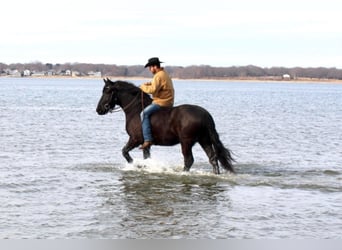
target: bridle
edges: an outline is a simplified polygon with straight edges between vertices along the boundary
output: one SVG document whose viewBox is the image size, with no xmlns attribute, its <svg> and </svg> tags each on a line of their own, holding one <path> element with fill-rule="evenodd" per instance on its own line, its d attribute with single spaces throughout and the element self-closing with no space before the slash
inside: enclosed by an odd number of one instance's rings
<svg viewBox="0 0 342 250">
<path fill-rule="evenodd" d="M 114 112 L 118 112 L 120 108 L 120 107 L 112 109 L 110 104 L 113 100 L 114 91 L 112 89 L 111 91 L 111 95 L 109 99 L 109 102 L 103 105 L 105 109 L 108 109 L 110 113 Z M 114 106 L 117 100 L 117 98 L 115 98 L 114 102 Z M 110 89 L 110 87 L 105 87 L 105 89 Z"/>
</svg>

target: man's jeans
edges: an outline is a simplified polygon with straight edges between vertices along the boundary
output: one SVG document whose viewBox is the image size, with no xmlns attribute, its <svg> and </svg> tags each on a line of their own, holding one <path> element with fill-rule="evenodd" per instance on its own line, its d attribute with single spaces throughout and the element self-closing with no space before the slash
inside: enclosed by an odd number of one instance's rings
<svg viewBox="0 0 342 250">
<path fill-rule="evenodd" d="M 150 116 L 155 112 L 161 109 L 161 106 L 160 106 L 156 104 L 152 103 L 143 110 L 142 119 L 142 129 L 143 133 L 144 141 L 148 141 L 152 142 L 153 140 L 151 129 Z"/>
</svg>

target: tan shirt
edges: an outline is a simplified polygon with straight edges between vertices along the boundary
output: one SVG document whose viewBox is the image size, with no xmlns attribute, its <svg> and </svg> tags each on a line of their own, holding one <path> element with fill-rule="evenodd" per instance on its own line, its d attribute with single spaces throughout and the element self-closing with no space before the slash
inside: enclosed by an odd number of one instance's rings
<svg viewBox="0 0 342 250">
<path fill-rule="evenodd" d="M 174 103 L 174 90 L 172 81 L 167 72 L 162 68 L 162 70 L 161 70 L 155 74 L 151 82 L 145 83 L 140 86 L 140 87 L 145 93 L 152 94 L 153 102 L 154 103 L 159 105 L 163 107 L 172 107 Z"/>
</svg>

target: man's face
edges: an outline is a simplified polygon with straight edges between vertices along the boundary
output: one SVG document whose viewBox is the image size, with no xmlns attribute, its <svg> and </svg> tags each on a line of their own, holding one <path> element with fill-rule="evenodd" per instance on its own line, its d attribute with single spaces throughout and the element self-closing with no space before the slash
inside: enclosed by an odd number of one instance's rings
<svg viewBox="0 0 342 250">
<path fill-rule="evenodd" d="M 157 66 L 155 65 L 151 65 L 153 66 L 149 66 L 149 69 L 152 74 L 158 73 L 157 72 Z"/>
</svg>

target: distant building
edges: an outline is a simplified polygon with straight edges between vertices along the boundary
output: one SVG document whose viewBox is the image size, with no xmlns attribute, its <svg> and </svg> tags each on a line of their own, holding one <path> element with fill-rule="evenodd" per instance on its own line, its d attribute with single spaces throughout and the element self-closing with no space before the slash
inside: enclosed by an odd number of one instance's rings
<svg viewBox="0 0 342 250">
<path fill-rule="evenodd" d="M 36 71 L 32 73 L 31 76 L 37 77 L 41 77 L 45 76 L 45 72 L 36 72 Z"/>
<path fill-rule="evenodd" d="M 21 77 L 22 75 L 20 71 L 16 70 L 10 70 L 9 73 L 10 76 L 17 77 Z"/>
<path fill-rule="evenodd" d="M 31 76 L 31 71 L 27 69 L 23 71 L 23 77 L 26 77 Z"/>
<path fill-rule="evenodd" d="M 72 74 L 71 72 L 72 77 L 77 77 L 81 75 L 80 72 L 76 71 L 72 71 Z"/>
<path fill-rule="evenodd" d="M 72 73 L 71 70 L 62 70 L 58 73 L 57 74 L 57 75 L 64 76 L 71 76 Z"/>
<path fill-rule="evenodd" d="M 288 74 L 283 74 L 282 79 L 285 80 L 290 80 L 291 78 L 292 77 Z"/>
<path fill-rule="evenodd" d="M 48 76 L 52 76 L 56 75 L 56 74 L 55 70 L 50 70 L 46 72 L 47 77 Z"/>
<path fill-rule="evenodd" d="M 93 77 L 101 77 L 102 75 L 102 73 L 98 71 L 97 72 L 91 71 L 90 70 L 87 74 L 88 76 Z"/>
</svg>

